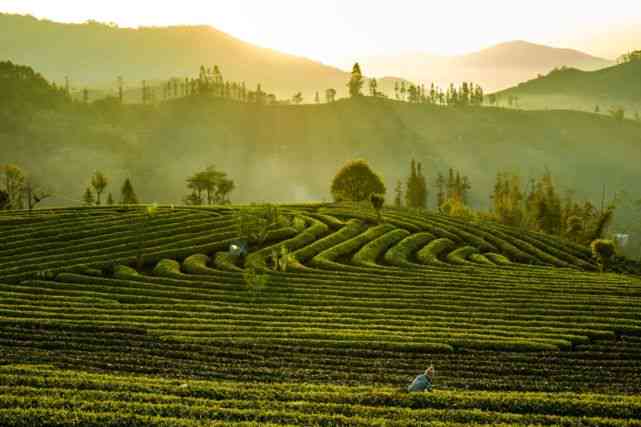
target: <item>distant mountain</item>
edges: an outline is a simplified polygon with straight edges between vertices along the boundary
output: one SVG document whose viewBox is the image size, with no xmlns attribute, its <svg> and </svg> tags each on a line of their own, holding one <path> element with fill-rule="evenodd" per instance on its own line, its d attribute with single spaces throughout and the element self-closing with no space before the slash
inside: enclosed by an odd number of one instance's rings
<svg viewBox="0 0 641 427">
<path fill-rule="evenodd" d="M 518 98 L 518 108 L 533 109 L 566 109 L 595 111 L 597 105 L 601 113 L 607 113 L 611 107 L 623 107 L 626 111 L 626 115 L 631 118 L 637 113 L 641 113 L 641 61 L 636 61 L 622 64 L 595 71 L 587 72 L 572 68 L 554 70 L 545 76 L 522 83 L 512 88 L 497 93 L 500 102 L 505 104 L 510 96 Z"/>
<path fill-rule="evenodd" d="M 557 67 L 565 66 L 587 70 L 594 70 L 613 65 L 612 61 L 592 56 L 575 50 L 555 48 L 521 41 L 505 42 L 477 52 L 459 56 L 438 56 L 420 53 L 368 58 L 362 61 L 364 71 L 373 75 L 401 75 L 407 79 L 426 83 L 435 82 L 443 87 L 452 82 L 473 81 L 481 85 L 488 91 L 503 89 L 535 77 L 539 74 L 544 74 Z"/>
<path fill-rule="evenodd" d="M 312 101 L 317 90 L 323 98 L 325 89 L 334 87 L 340 96 L 346 95 L 349 74 L 339 69 L 307 59 L 252 45 L 213 28 L 204 26 L 153 27 L 136 29 L 120 28 L 94 22 L 83 24 L 62 24 L 27 16 L 0 14 L 0 59 L 28 65 L 38 70 L 48 79 L 61 84 L 67 75 L 70 79 L 72 90 L 80 91 L 87 87 L 108 92 L 115 90 L 118 76 L 123 76 L 127 87 L 139 89 L 142 80 L 160 81 L 175 77 L 196 77 L 201 65 L 208 67 L 219 66 L 225 79 L 233 81 L 245 81 L 248 88 L 254 88 L 260 82 L 263 89 L 282 98 L 289 98 L 301 90 L 306 101 Z M 378 88 L 391 94 L 393 90 L 393 81 Z"/>
</svg>

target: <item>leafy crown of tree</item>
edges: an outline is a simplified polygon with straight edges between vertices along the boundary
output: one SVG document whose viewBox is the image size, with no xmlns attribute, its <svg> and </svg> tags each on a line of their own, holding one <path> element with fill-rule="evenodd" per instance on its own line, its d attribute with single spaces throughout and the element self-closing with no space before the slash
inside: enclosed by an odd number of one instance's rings
<svg viewBox="0 0 641 427">
<path fill-rule="evenodd" d="M 365 160 L 352 160 L 343 166 L 335 176 L 331 185 L 331 193 L 335 201 L 361 201 L 368 200 L 371 194 L 374 193 L 385 195 L 386 190 L 385 186 L 380 176 L 373 172 Z"/>
</svg>

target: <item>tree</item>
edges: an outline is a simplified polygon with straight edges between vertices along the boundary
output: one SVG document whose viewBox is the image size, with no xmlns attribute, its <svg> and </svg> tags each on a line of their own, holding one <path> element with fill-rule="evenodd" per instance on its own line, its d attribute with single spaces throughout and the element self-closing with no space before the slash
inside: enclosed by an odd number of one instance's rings
<svg viewBox="0 0 641 427">
<path fill-rule="evenodd" d="M 615 119 L 621 121 L 625 118 L 625 111 L 623 107 L 611 107 L 609 111 L 610 116 Z"/>
<path fill-rule="evenodd" d="M 504 173 L 498 172 L 491 198 L 493 206 L 493 213 L 497 221 L 503 224 L 514 226 L 520 226 L 524 218 L 523 205 L 522 207 L 523 196 L 520 177 L 516 174 Z"/>
<path fill-rule="evenodd" d="M 319 93 L 320 92 L 316 91 L 314 100 L 316 104 L 319 104 L 320 102 L 320 98 Z"/>
<path fill-rule="evenodd" d="M 303 97 L 301 92 L 297 92 L 292 98 L 292 102 L 297 105 L 302 103 L 303 101 Z"/>
<path fill-rule="evenodd" d="M 403 198 L 402 189 L 402 185 L 401 180 L 398 180 L 397 183 L 395 190 L 395 195 L 396 193 L 395 200 L 395 205 L 398 209 L 402 207 L 402 196 Z"/>
<path fill-rule="evenodd" d="M 30 213 L 36 205 L 52 195 L 51 191 L 40 186 L 19 167 L 15 165 L 8 164 L 0 168 L 0 185 L 4 184 L 4 190 L 1 191 L 0 198 L 0 209 L 23 209 L 26 205 Z"/>
<path fill-rule="evenodd" d="M 114 200 L 112 194 L 113 193 L 110 193 L 108 194 L 107 205 L 111 206 L 114 205 Z"/>
<path fill-rule="evenodd" d="M 130 204 L 138 204 L 139 202 L 136 194 L 129 178 L 127 178 L 124 183 L 121 189 L 121 204 L 127 205 Z"/>
<path fill-rule="evenodd" d="M 123 78 L 122 76 L 118 76 L 117 82 L 118 88 L 118 99 L 120 104 L 124 103 L 123 102 Z"/>
<path fill-rule="evenodd" d="M 9 195 L 6 191 L 0 190 L 0 210 L 4 210 L 8 208 L 9 206 Z"/>
<path fill-rule="evenodd" d="M 24 207 L 23 198 L 23 192 L 26 178 L 24 173 L 20 167 L 10 164 L 6 164 L 1 170 L 4 174 L 4 189 L 8 195 L 9 200 L 8 205 L 8 209 L 21 209 Z"/>
<path fill-rule="evenodd" d="M 418 177 L 415 160 L 412 158 L 410 166 L 410 174 L 407 179 L 406 184 L 405 203 L 408 208 L 413 208 L 418 207 L 419 190 Z"/>
<path fill-rule="evenodd" d="M 617 57 L 617 62 L 620 64 L 633 62 L 637 61 L 641 61 L 641 50 L 637 50 L 621 55 L 618 59 Z"/>
<path fill-rule="evenodd" d="M 614 215 L 614 207 L 610 205 L 610 208 L 598 214 L 596 219 L 591 229 L 586 233 L 587 241 L 592 241 L 602 239 L 606 232 L 613 219 Z"/>
<path fill-rule="evenodd" d="M 413 103 L 418 103 L 420 99 L 420 95 L 417 86 L 413 85 L 410 85 L 407 91 L 408 97 L 408 102 Z"/>
<path fill-rule="evenodd" d="M 417 184 L 416 182 L 417 187 L 416 192 L 416 207 L 425 209 L 427 206 L 428 192 L 426 179 L 422 171 L 422 164 L 418 161 L 417 168 Z"/>
<path fill-rule="evenodd" d="M 230 204 L 229 195 L 235 188 L 235 184 L 233 180 L 222 178 L 218 184 L 216 193 L 217 203 L 224 204 Z"/>
<path fill-rule="evenodd" d="M 446 199 L 449 199 L 455 197 L 455 179 L 454 172 L 453 168 L 449 168 L 448 174 L 448 178 L 446 186 Z"/>
<path fill-rule="evenodd" d="M 377 86 L 377 80 L 374 78 L 373 78 L 369 80 L 369 90 L 370 96 L 375 97 L 378 95 Z"/>
<path fill-rule="evenodd" d="M 104 174 L 99 171 L 96 171 L 93 176 L 91 180 L 91 185 L 94 189 L 96 193 L 96 205 L 101 205 L 101 196 L 108 184 L 108 178 Z"/>
<path fill-rule="evenodd" d="M 362 160 L 353 160 L 344 165 L 335 176 L 331 185 L 331 193 L 336 201 L 361 201 L 368 200 L 371 193 L 386 194 L 386 189 L 380 176 L 372 171 L 366 161 Z"/>
<path fill-rule="evenodd" d="M 198 172 L 187 178 L 187 188 L 193 191 L 190 195 L 184 198 L 185 203 L 191 205 L 201 205 L 205 203 L 212 205 L 216 203 L 224 203 L 228 195 L 235 187 L 234 182 L 226 178 L 226 172 L 218 171 L 212 164 L 203 171 Z"/>
<path fill-rule="evenodd" d="M 577 242 L 581 240 L 581 235 L 584 230 L 584 225 L 583 220 L 580 216 L 576 215 L 571 215 L 573 216 L 568 217 L 567 222 L 566 234 L 573 241 Z"/>
<path fill-rule="evenodd" d="M 93 193 L 90 187 L 87 187 L 85 191 L 82 199 L 84 203 L 86 206 L 90 206 L 94 205 L 95 202 L 95 198 Z"/>
<path fill-rule="evenodd" d="M 590 245 L 592 251 L 593 257 L 597 259 L 601 272 L 605 272 L 609 263 L 610 259 L 615 255 L 616 251 L 616 246 L 612 240 L 601 239 L 597 239 L 592 241 Z"/>
<path fill-rule="evenodd" d="M 31 212 L 39 203 L 52 196 L 52 192 L 51 191 L 40 186 L 34 182 L 32 178 L 28 178 L 23 189 L 29 212 Z"/>
<path fill-rule="evenodd" d="M 382 221 L 382 217 L 381 213 L 385 200 L 384 195 L 375 193 L 371 193 L 373 194 L 370 194 L 370 202 L 377 215 L 378 222 L 381 223 Z"/>
<path fill-rule="evenodd" d="M 446 200 L 445 185 L 445 179 L 444 175 L 440 172 L 439 172 L 436 180 L 437 196 L 437 207 L 440 212 L 440 208 Z"/>
<path fill-rule="evenodd" d="M 327 89 L 325 94 L 326 96 L 326 101 L 327 103 L 331 103 L 335 101 L 336 91 L 336 90 L 332 88 L 328 88 L 330 89 Z"/>
<path fill-rule="evenodd" d="M 350 97 L 357 97 L 362 96 L 361 90 L 364 83 L 362 74 L 360 66 L 358 63 L 355 63 L 352 71 L 350 80 L 347 85 L 349 90 Z"/>
</svg>

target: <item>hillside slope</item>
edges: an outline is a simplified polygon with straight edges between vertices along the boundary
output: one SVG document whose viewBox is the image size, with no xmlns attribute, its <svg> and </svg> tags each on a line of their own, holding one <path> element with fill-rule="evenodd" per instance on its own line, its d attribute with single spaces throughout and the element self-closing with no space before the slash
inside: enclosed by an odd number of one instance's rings
<svg viewBox="0 0 641 427">
<path fill-rule="evenodd" d="M 297 217 L 302 227 L 273 229 L 264 244 L 251 243 L 244 263 L 226 251 L 238 236 L 236 207 L 193 208 L 162 206 L 146 221 L 143 206 L 66 209 L 0 217 L 0 236 L 14 237 L 0 248 L 0 391 L 1 425 L 62 425 L 195 426 L 211 420 L 217 425 L 372 425 L 421 426 L 426 416 L 439 424 L 633 426 L 641 414 L 641 379 L 636 374 L 641 363 L 641 281 L 634 277 L 585 271 L 594 268 L 587 249 L 556 239 L 493 224 L 473 225 L 441 215 L 424 215 L 386 208 L 380 225 L 371 210 L 343 204 L 280 206 L 284 218 Z M 409 394 L 400 389 L 432 362 L 436 367 L 433 392 Z M 284 272 L 266 267 L 269 255 L 283 246 L 297 257 Z M 145 267 L 136 269 L 123 264 L 135 265 L 139 241 L 144 241 Z M 252 268 L 265 281 L 261 286 L 251 279 Z M 596 369 L 607 381 L 593 381 Z"/>
<path fill-rule="evenodd" d="M 517 96 L 520 108 L 537 109 L 569 109 L 593 111 L 597 105 L 603 113 L 607 113 L 608 109 L 614 106 L 621 106 L 626 109 L 628 117 L 634 117 L 635 112 L 641 113 L 641 85 L 638 80 L 641 73 L 641 61 L 636 61 L 613 66 L 595 71 L 583 71 L 576 69 L 563 69 L 552 72 L 543 77 L 521 83 L 517 86 L 497 93 L 499 97 L 503 99 L 503 105 L 509 96 Z"/>
<path fill-rule="evenodd" d="M 102 170 L 118 182 L 127 175 L 132 177 L 144 201 L 177 202 L 186 191 L 184 181 L 190 173 L 211 163 L 227 171 L 238 184 L 233 200 L 243 202 L 266 200 L 283 201 L 321 200 L 329 197 L 329 184 L 336 171 L 349 159 L 364 158 L 384 177 L 390 197 L 397 179 L 405 179 L 411 157 L 423 163 L 429 182 L 433 183 L 437 173 L 451 167 L 460 169 L 471 178 L 473 205 L 485 204 L 497 170 L 507 169 L 519 172 L 524 179 L 540 175 L 547 166 L 559 183 L 599 200 L 603 182 L 612 191 L 625 188 L 635 192 L 641 153 L 640 125 L 632 121 L 618 122 L 608 117 L 571 111 L 519 111 L 495 108 L 448 108 L 372 99 L 348 100 L 323 105 L 263 107 L 215 99 L 191 98 L 174 101 L 156 108 L 128 107 L 111 111 L 94 107 L 35 114 L 27 125 L 0 134 L 5 159 L 51 179 L 69 195 L 78 197 L 86 186 L 86 181 L 95 169 Z"/>
<path fill-rule="evenodd" d="M 142 80 L 160 81 L 175 77 L 196 77 L 201 64 L 207 67 L 219 66 L 225 79 L 246 82 L 248 87 L 253 88 L 260 82 L 266 91 L 287 99 L 300 90 L 309 102 L 318 90 L 323 97 L 326 88 L 335 88 L 340 96 L 345 94 L 349 74 L 338 69 L 307 59 L 252 45 L 210 27 L 155 27 L 135 29 L 113 27 L 97 23 L 79 24 L 64 24 L 25 16 L 0 14 L 0 60 L 6 59 L 33 67 L 49 79 L 61 84 L 68 75 L 73 89 L 80 90 L 88 86 L 95 89 L 115 90 L 118 76 L 123 76 L 127 88 L 139 88 Z M 389 93 L 393 91 L 393 83 L 378 89 Z"/>
</svg>

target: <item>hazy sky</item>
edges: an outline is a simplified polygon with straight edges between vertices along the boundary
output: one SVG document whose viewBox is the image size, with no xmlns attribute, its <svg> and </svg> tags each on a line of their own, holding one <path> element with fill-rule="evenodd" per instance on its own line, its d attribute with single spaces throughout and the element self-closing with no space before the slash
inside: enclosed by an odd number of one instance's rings
<svg viewBox="0 0 641 427">
<path fill-rule="evenodd" d="M 420 0 L 210 0 L 152 1 L 130 0 L 0 0 L 0 12 L 22 13 L 64 22 L 83 22 L 90 19 L 131 27 L 154 25 L 189 24 L 207 24 L 247 41 L 263 46 L 336 64 L 342 63 L 344 59 L 407 52 L 422 52 L 440 54 L 456 54 L 469 52 L 501 42 L 518 39 L 561 47 L 577 48 L 597 55 L 613 58 L 633 48 L 641 48 L 641 19 L 641 0 L 455 0 L 438 1 Z"/>
</svg>

